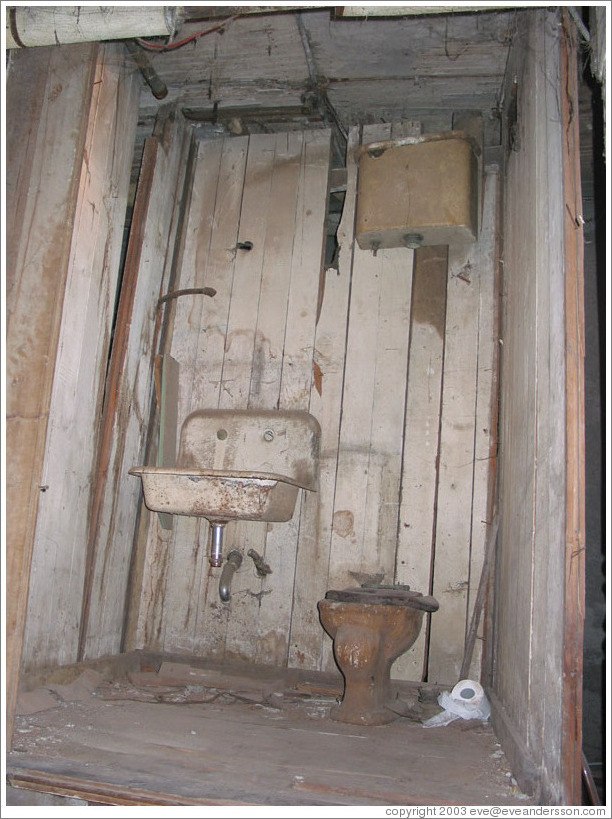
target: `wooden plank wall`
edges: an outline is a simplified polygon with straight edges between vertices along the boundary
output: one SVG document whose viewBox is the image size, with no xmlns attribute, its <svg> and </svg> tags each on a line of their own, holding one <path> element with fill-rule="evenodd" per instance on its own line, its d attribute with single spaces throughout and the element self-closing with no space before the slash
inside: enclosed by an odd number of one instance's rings
<svg viewBox="0 0 612 819">
<path fill-rule="evenodd" d="M 170 107 L 160 112 L 154 135 L 146 142 L 123 277 L 112 354 L 106 381 L 105 401 L 95 469 L 96 479 L 89 530 L 88 553 L 80 650 L 81 658 L 116 654 L 121 650 L 126 616 L 126 597 L 132 560 L 132 534 L 137 518 L 140 486 L 128 473 L 130 468 L 143 460 L 147 442 L 154 384 L 155 353 L 161 333 L 160 294 L 172 289 L 175 243 L 180 230 L 181 204 L 188 170 L 192 136 L 183 118 Z"/>
<path fill-rule="evenodd" d="M 50 240 L 54 251 L 69 242 L 65 290 L 56 349 L 48 350 L 54 367 L 48 413 L 43 466 L 37 483 L 43 488 L 39 493 L 22 664 L 24 668 L 73 662 L 77 659 L 86 555 L 91 478 L 96 449 L 96 435 L 102 402 L 116 292 L 137 115 L 138 85 L 131 65 L 125 61 L 124 48 L 109 44 L 93 52 L 67 49 L 63 65 L 69 73 L 49 90 L 49 100 L 80 87 L 83 66 L 93 65 L 90 101 L 84 100 L 79 114 L 87 128 L 79 164 L 78 186 L 74 192 L 74 216 L 54 210 L 54 202 L 47 202 L 46 216 L 63 218 Z M 47 121 L 43 136 L 49 147 L 48 167 L 42 167 L 43 193 L 55 183 L 49 179 L 49 168 L 55 169 L 58 146 L 64 145 L 66 123 L 60 119 L 52 129 Z M 28 294 L 31 306 L 43 303 L 36 286 Z M 49 304 L 62 304 L 62 287 L 49 296 Z M 32 314 L 26 321 L 26 327 L 35 320 Z"/>
<path fill-rule="evenodd" d="M 566 604 L 566 576 L 575 588 L 580 588 L 581 562 L 566 559 L 566 494 L 581 498 L 581 486 L 566 484 L 566 385 L 566 360 L 564 224 L 566 217 L 562 169 L 567 136 L 561 117 L 562 96 L 570 86 L 560 79 L 560 39 L 562 30 L 558 13 L 539 12 L 524 19 L 513 51 L 509 77 L 515 76 L 517 122 L 513 129 L 514 139 L 509 148 L 504 208 L 505 218 L 500 411 L 500 527 L 496 597 L 497 627 L 493 706 L 493 721 L 521 786 L 529 790 L 538 789 L 543 804 L 563 804 L 576 787 L 576 770 L 563 773 L 560 752 L 565 725 L 575 731 L 581 717 L 574 712 L 563 713 L 564 673 L 564 623 L 581 615 Z M 580 407 L 578 385 L 567 396 Z M 579 475 L 579 464 L 573 464 L 572 475 Z"/>
<path fill-rule="evenodd" d="M 6 161 L 6 460 L 6 523 L 7 553 L 5 584 L 6 608 L 7 735 L 10 743 L 21 658 L 38 503 L 41 495 L 43 459 L 49 407 L 70 246 L 70 228 L 73 222 L 87 125 L 83 112 L 89 110 L 95 61 L 95 47 L 88 45 L 67 49 L 41 48 L 14 52 L 7 71 L 6 110 L 12 126 L 7 128 Z M 23 99 L 31 101 L 24 110 Z"/>
<path fill-rule="evenodd" d="M 313 132 L 244 137 L 200 143 L 180 278 L 180 288 L 213 287 L 215 297 L 189 295 L 177 301 L 169 352 L 180 363 L 179 423 L 196 407 L 308 408 L 322 424 L 320 493 L 301 493 L 293 520 L 286 524 L 244 523 L 226 526 L 224 551 L 257 549 L 274 571 L 260 580 L 248 556 L 233 579 L 231 603 L 223 605 L 218 598 L 219 570 L 208 567 L 208 523 L 177 517 L 172 532 L 164 531 L 154 516 L 149 516 L 146 567 L 137 607 L 141 614 L 130 646 L 323 670 L 335 669 L 329 638 L 320 626 L 316 605 L 328 589 L 367 582 L 407 583 L 423 592 L 437 592 L 441 606 L 428 657 L 424 635 L 393 671 L 400 678 L 456 683 L 463 658 L 465 635 L 480 577 L 486 532 L 494 427 L 497 168 L 487 169 L 481 242 L 444 253 L 442 273 L 414 270 L 412 249 L 361 251 L 352 240 L 357 171 L 352 152 L 359 142 L 404 135 L 414 124 L 354 128 L 349 137 L 346 203 L 338 234 L 340 249 L 338 266 L 320 273 L 329 165 L 329 133 Z M 472 673 L 479 675 L 480 651 L 476 650 Z M 237 248 L 245 240 L 254 243 L 250 251 Z"/>
<path fill-rule="evenodd" d="M 177 300 L 169 351 L 180 367 L 179 423 L 197 407 L 308 409 L 313 375 L 313 348 L 323 247 L 330 146 L 329 131 L 244 137 L 201 143 L 195 171 L 179 288 L 210 287 L 217 293 L 213 298 L 191 294 Z M 177 518 L 172 533 L 158 531 L 156 519 L 151 518 L 151 539 L 167 561 L 159 564 L 148 561 L 144 585 L 161 604 L 157 609 L 159 620 L 153 628 L 149 620 L 143 621 L 136 641 L 148 634 L 153 647 L 229 658 L 240 657 L 276 665 L 286 665 L 299 518 L 297 514 L 291 523 L 278 526 L 255 523 L 227 524 L 223 540 L 226 555 L 232 547 L 257 550 L 274 569 L 270 579 L 259 579 L 249 557 L 233 579 L 231 604 L 223 606 L 218 599 L 219 570 L 210 570 L 207 557 L 209 530 L 207 521 Z M 241 249 L 238 244 L 251 242 L 251 249 Z M 141 611 L 151 608 L 146 597 Z"/>
</svg>

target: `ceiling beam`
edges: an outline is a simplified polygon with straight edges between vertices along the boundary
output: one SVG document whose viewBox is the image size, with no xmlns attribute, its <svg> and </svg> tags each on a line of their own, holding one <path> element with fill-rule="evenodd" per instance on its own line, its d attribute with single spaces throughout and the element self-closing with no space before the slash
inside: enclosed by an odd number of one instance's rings
<svg viewBox="0 0 612 819">
<path fill-rule="evenodd" d="M 487 4 L 471 5 L 459 2 L 442 5 L 427 5 L 423 4 L 405 5 L 349 5 L 341 6 L 318 4 L 228 6 L 182 6 L 182 14 L 184 22 L 193 22 L 256 14 L 266 14 L 328 9 L 337 18 L 409 16 L 477 12 L 508 9 L 508 5 L 498 4 Z"/>
<path fill-rule="evenodd" d="M 377 5 L 353 5 L 334 7 L 335 17 L 380 17 L 428 15 L 435 14 L 447 14 L 488 11 L 501 9 L 508 10 L 508 5 L 472 5 L 459 2 L 453 4 L 429 6 L 424 4 L 410 5 L 395 5 L 391 6 Z"/>
</svg>

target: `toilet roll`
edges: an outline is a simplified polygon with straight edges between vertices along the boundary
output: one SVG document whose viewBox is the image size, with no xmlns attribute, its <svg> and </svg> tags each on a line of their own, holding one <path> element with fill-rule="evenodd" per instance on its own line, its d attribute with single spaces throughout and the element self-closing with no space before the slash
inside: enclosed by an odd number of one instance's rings
<svg viewBox="0 0 612 819">
<path fill-rule="evenodd" d="M 478 682 L 470 680 L 462 680 L 454 686 L 450 693 L 445 691 L 438 696 L 438 704 L 444 709 L 442 713 L 436 715 L 423 723 L 424 727 L 436 727 L 446 725 L 458 718 L 488 720 L 490 716 L 490 705 L 482 687 Z"/>
</svg>

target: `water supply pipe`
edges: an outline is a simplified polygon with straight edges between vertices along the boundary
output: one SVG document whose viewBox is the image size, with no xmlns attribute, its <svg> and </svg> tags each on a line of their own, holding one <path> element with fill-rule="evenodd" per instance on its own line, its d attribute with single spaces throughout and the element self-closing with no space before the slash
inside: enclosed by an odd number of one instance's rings
<svg viewBox="0 0 612 819">
<path fill-rule="evenodd" d="M 124 43 L 127 49 L 140 71 L 143 78 L 150 88 L 156 99 L 160 100 L 165 98 L 168 93 L 167 87 L 156 72 L 149 61 L 143 49 L 137 44 L 136 40 L 130 39 L 126 39 Z"/>
<path fill-rule="evenodd" d="M 242 561 L 242 555 L 238 550 L 233 550 L 228 553 L 227 559 L 222 572 L 219 587 L 219 595 L 222 602 L 229 602 L 231 595 L 231 581 L 235 571 L 240 568 Z"/>
</svg>

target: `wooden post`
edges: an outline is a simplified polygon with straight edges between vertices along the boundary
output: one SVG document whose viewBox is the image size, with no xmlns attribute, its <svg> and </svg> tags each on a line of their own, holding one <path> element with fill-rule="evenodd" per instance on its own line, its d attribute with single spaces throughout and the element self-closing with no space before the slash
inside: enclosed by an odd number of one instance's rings
<svg viewBox="0 0 612 819">
<path fill-rule="evenodd" d="M 585 520 L 584 335 L 583 223 L 581 219 L 582 205 L 578 111 L 577 48 L 568 14 L 563 10 L 563 36 L 561 42 L 561 77 L 563 134 L 563 174 L 565 201 L 565 243 L 566 417 L 566 511 L 565 606 L 563 699 L 562 770 L 565 804 L 582 805 L 581 784 L 582 760 L 582 706 L 583 638 L 585 566 Z"/>
<path fill-rule="evenodd" d="M 69 49 L 46 48 L 14 54 L 7 81 L 7 110 L 10 126 L 7 130 L 7 373 L 6 384 L 7 504 L 6 536 L 7 540 L 6 591 L 7 746 L 11 744 L 29 590 L 29 579 L 39 497 L 45 491 L 42 474 L 48 414 L 78 185 L 83 155 L 97 46 L 80 46 Z"/>
</svg>

